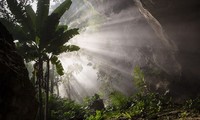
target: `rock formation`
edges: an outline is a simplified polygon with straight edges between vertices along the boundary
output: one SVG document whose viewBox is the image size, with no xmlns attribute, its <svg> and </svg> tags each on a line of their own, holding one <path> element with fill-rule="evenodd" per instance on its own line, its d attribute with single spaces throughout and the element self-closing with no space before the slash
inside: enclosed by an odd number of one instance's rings
<svg viewBox="0 0 200 120">
<path fill-rule="evenodd" d="M 176 80 L 171 83 L 171 90 L 173 90 L 178 95 L 194 96 L 199 95 L 200 85 L 200 51 L 199 53 L 200 47 L 200 34 L 199 36 L 200 28 L 200 1 L 198 0 L 193 0 L 187 1 L 189 0 L 141 0 L 141 2 L 144 8 L 148 10 L 159 22 L 163 28 L 169 39 L 174 42 L 177 47 L 178 51 L 176 52 L 178 52 L 176 57 L 181 66 L 182 70 L 181 75 L 179 80 Z"/>
<path fill-rule="evenodd" d="M 35 93 L 34 88 L 31 83 L 28 76 L 28 72 L 24 64 L 24 62 L 22 58 L 16 51 L 15 45 L 14 45 L 12 36 L 9 33 L 6 29 L 1 23 L 0 25 L 0 120 L 35 120 L 35 118 L 37 111 L 37 103 L 35 97 Z"/>
</svg>

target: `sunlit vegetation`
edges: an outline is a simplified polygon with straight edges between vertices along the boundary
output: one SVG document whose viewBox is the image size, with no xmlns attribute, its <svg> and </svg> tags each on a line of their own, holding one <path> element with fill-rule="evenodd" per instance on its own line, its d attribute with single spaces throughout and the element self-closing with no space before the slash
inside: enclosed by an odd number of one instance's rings
<svg viewBox="0 0 200 120">
<path fill-rule="evenodd" d="M 50 102 L 50 120 L 75 120 L 79 119 L 92 120 L 133 120 L 137 119 L 141 120 L 148 119 L 157 119 L 161 120 L 170 119 L 177 119 L 184 120 L 192 118 L 196 118 L 199 117 L 200 109 L 200 98 L 190 99 L 183 101 L 180 103 L 174 102 L 172 98 L 166 95 L 164 95 L 154 92 L 146 91 L 142 90 L 147 86 L 144 82 L 144 78 L 145 78 L 144 74 L 141 69 L 137 66 L 134 70 L 134 74 L 135 74 L 134 78 L 139 78 L 133 81 L 138 85 L 139 90 L 137 94 L 128 97 L 117 91 L 110 93 L 108 100 L 109 101 L 106 105 L 104 104 L 105 107 L 95 107 L 100 106 L 101 103 L 96 101 L 102 100 L 99 95 L 95 94 L 94 96 L 86 98 L 84 102 L 80 104 L 65 98 L 56 97 L 51 95 Z"/>
<path fill-rule="evenodd" d="M 68 25 L 61 25 L 60 20 L 64 13 L 70 8 L 72 1 L 70 0 L 66 0 L 62 3 L 51 13 L 49 11 L 50 0 L 38 0 L 36 12 L 29 4 L 13 0 L 4 0 L 4 6 L 6 6 L 4 17 L 0 17 L 0 21 L 4 24 L 12 35 L 15 40 L 17 52 L 20 53 L 27 65 L 27 69 L 30 69 L 30 76 L 36 92 L 39 105 L 36 120 L 111 120 L 136 120 L 157 119 L 161 120 L 170 119 L 178 119 L 182 120 L 199 117 L 200 111 L 200 97 L 184 100 L 176 100 L 168 94 L 167 90 L 163 94 L 155 90 L 151 90 L 146 80 L 146 75 L 161 77 L 165 74 L 156 69 L 150 69 L 145 71 L 138 66 L 134 66 L 132 83 L 137 89 L 135 95 L 128 96 L 121 92 L 110 88 L 109 79 L 116 79 L 109 74 L 116 74 L 116 71 L 107 73 L 107 77 L 104 72 L 98 72 L 99 79 L 104 80 L 105 84 L 102 85 L 102 89 L 101 95 L 98 93 L 93 96 L 90 96 L 84 99 L 82 103 L 75 102 L 71 97 L 69 82 L 73 75 L 73 72 L 79 73 L 83 68 L 77 65 L 75 66 L 78 70 L 76 71 L 71 68 L 67 73 L 65 79 L 68 83 L 68 98 L 62 98 L 59 94 L 59 88 L 58 84 L 59 82 L 58 78 L 64 74 L 64 69 L 58 57 L 61 53 L 77 51 L 81 48 L 75 45 L 71 45 L 65 44 L 78 33 L 79 28 L 69 29 Z M 117 73 L 116 77 L 121 78 Z M 92 66 L 91 62 L 88 66 Z M 105 95 L 107 98 L 101 97 Z M 55 93 L 55 88 L 57 89 Z"/>
</svg>

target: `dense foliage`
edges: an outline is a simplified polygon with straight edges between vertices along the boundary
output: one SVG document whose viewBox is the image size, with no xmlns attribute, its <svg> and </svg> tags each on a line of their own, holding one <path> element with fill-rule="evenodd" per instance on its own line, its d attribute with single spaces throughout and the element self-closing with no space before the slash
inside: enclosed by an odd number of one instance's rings
<svg viewBox="0 0 200 120">
<path fill-rule="evenodd" d="M 145 88 L 143 87 L 147 85 L 143 82 L 144 80 L 144 75 L 142 71 L 139 67 L 136 67 L 134 71 L 135 78 L 139 78 L 134 82 L 143 83 L 138 85 L 140 91 L 136 94 L 128 97 L 117 91 L 112 92 L 109 97 L 109 101 L 105 108 L 101 110 L 95 110 L 89 106 L 93 103 L 100 97 L 96 94 L 91 97 L 86 98 L 85 104 L 78 104 L 72 101 L 66 99 L 60 98 L 51 98 L 50 106 L 52 107 L 51 115 L 52 120 L 66 120 L 84 119 L 89 120 L 133 120 L 137 119 L 141 120 L 148 119 L 156 119 L 160 120 L 171 119 L 194 119 L 199 117 L 200 111 L 200 96 L 194 99 L 190 99 L 179 102 L 174 101 L 172 98 L 166 95 L 156 93 L 156 92 L 145 91 L 139 87 Z"/>
<path fill-rule="evenodd" d="M 57 97 L 53 95 L 49 96 L 49 61 L 56 66 L 58 74 L 63 75 L 63 69 L 61 63 L 58 58 L 58 55 L 64 52 L 78 51 L 80 47 L 73 45 L 66 45 L 65 43 L 69 41 L 72 37 L 78 34 L 78 29 L 71 29 L 69 30 L 67 25 L 59 25 L 60 19 L 69 8 L 71 4 L 71 0 L 66 0 L 49 15 L 49 0 L 39 0 L 38 3 L 36 13 L 30 5 L 22 2 L 10 0 L 3 0 L 0 4 L 0 6 L 7 6 L 7 9 L 0 8 L 0 12 L 3 13 L 0 19 L 1 22 L 6 25 L 7 29 L 13 34 L 14 39 L 19 40 L 16 44 L 19 53 L 24 57 L 26 61 L 35 61 L 34 69 L 34 73 L 37 78 L 34 82 L 38 84 L 38 98 L 40 108 L 37 114 L 41 114 L 44 110 L 45 116 L 39 115 L 38 119 L 42 120 L 45 117 L 50 120 L 80 120 L 84 119 L 89 120 L 101 120 L 105 119 L 109 120 L 112 119 L 114 120 L 123 119 L 127 120 L 132 119 L 176 119 L 181 118 L 179 119 L 193 118 L 198 116 L 200 112 L 200 98 L 191 99 L 179 102 L 175 101 L 170 97 L 164 94 L 160 94 L 156 92 L 152 92 L 148 90 L 148 86 L 146 84 L 144 73 L 139 67 L 135 67 L 134 72 L 134 83 L 137 87 L 138 93 L 129 97 L 117 91 L 111 92 L 108 98 L 108 103 L 104 108 L 101 103 L 102 99 L 96 94 L 92 97 L 87 99 L 84 104 L 79 104 L 69 99 Z M 45 75 L 43 65 L 46 62 L 47 69 Z M 42 92 L 46 92 L 46 96 L 42 96 Z M 155 75 L 154 70 L 150 73 Z"/>
<path fill-rule="evenodd" d="M 63 76 L 64 72 L 63 67 L 58 57 L 61 53 L 68 52 L 76 51 L 80 49 L 77 45 L 66 44 L 71 38 L 78 34 L 78 28 L 69 29 L 67 25 L 61 25 L 60 20 L 64 13 L 71 7 L 72 1 L 68 0 L 63 1 L 52 13 L 49 12 L 50 8 L 50 0 L 37 0 L 37 8 L 35 12 L 30 4 L 29 5 L 27 0 L 23 1 L 9 0 L 4 0 L 0 5 L 0 22 L 4 24 L 10 33 L 12 34 L 15 41 L 18 52 L 24 58 L 26 62 L 34 61 L 33 69 L 34 67 L 33 76 L 33 82 L 37 88 L 38 94 L 39 108 L 38 112 L 39 114 L 38 119 L 41 120 L 43 119 L 48 120 L 48 114 L 49 110 L 48 105 L 50 88 L 53 88 L 48 85 L 52 85 L 53 81 L 49 81 L 50 75 L 50 63 L 55 65 L 58 74 Z M 42 95 L 44 91 L 46 94 L 45 98 L 45 102 L 42 100 Z M 46 71 L 44 65 L 46 62 Z M 45 111 L 43 116 L 41 112 Z M 45 108 L 43 105 L 45 103 Z"/>
<path fill-rule="evenodd" d="M 52 96 L 50 98 L 49 105 L 50 103 L 49 109 L 50 107 L 50 120 L 63 120 L 67 119 L 74 120 L 83 119 L 84 117 L 85 112 L 82 106 L 78 104 L 77 104 L 73 101 L 66 99 L 58 97 Z"/>
<path fill-rule="evenodd" d="M 89 106 L 88 101 L 87 100 L 87 104 L 79 104 L 73 101 L 63 98 L 55 97 L 51 97 L 50 100 L 50 107 L 51 109 L 50 114 L 50 119 L 53 120 L 108 120 L 118 120 L 122 119 L 124 120 L 139 119 L 143 120 L 144 119 L 157 119 L 161 120 L 166 119 L 182 119 L 199 117 L 200 109 L 200 98 L 193 99 L 187 100 L 186 101 L 182 103 L 176 103 L 171 101 L 173 100 L 166 96 L 160 95 L 155 93 L 151 93 L 144 95 L 142 95 L 139 93 L 131 97 L 129 97 L 125 96 L 118 92 L 115 92 L 110 95 L 111 100 L 109 106 L 108 106 L 103 110 L 99 110 L 93 111 Z M 94 97 L 91 97 L 89 103 L 94 102 Z"/>
</svg>

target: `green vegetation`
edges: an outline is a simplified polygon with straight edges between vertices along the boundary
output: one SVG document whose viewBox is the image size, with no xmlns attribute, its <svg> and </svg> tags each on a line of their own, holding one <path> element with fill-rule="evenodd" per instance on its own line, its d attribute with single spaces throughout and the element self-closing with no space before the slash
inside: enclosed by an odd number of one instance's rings
<svg viewBox="0 0 200 120">
<path fill-rule="evenodd" d="M 15 43 L 18 50 L 27 62 L 34 61 L 33 82 L 36 86 L 38 94 L 39 109 L 38 112 L 37 120 L 84 120 L 109 120 L 152 119 L 158 119 L 162 120 L 167 119 L 179 119 L 183 120 L 189 118 L 199 117 L 200 109 L 200 98 L 190 99 L 180 103 L 173 101 L 171 97 L 155 92 L 150 91 L 145 80 L 145 75 L 138 65 L 136 66 L 133 72 L 133 81 L 138 90 L 137 94 L 130 96 L 126 96 L 118 91 L 111 92 L 108 98 L 108 103 L 104 108 L 102 100 L 99 95 L 96 94 L 90 98 L 86 99 L 85 103 L 79 104 L 71 100 L 72 99 L 61 98 L 52 94 L 49 96 L 49 85 L 54 85 L 49 81 L 50 69 L 50 63 L 55 66 L 59 75 L 63 75 L 63 68 L 57 56 L 64 52 L 70 52 L 79 50 L 79 47 L 74 45 L 66 45 L 66 43 L 74 36 L 78 34 L 78 29 L 71 29 L 69 30 L 67 25 L 60 25 L 59 20 L 72 4 L 71 0 L 66 0 L 49 15 L 49 0 L 38 0 L 36 13 L 30 5 L 22 4 L 18 1 L 14 0 L 5 0 L 9 11 L 6 17 L 0 18 L 0 20 L 12 34 L 15 40 L 19 40 Z M 160 71 L 155 70 L 149 70 L 149 74 L 154 75 L 159 75 Z M 108 90 L 109 85 L 105 86 Z M 46 68 L 43 66 L 46 62 Z"/>
<path fill-rule="evenodd" d="M 2 22 L 13 36 L 14 40 L 16 40 L 16 47 L 18 51 L 25 60 L 27 62 L 34 61 L 33 69 L 34 67 L 33 76 L 33 82 L 38 89 L 39 113 L 39 120 L 43 119 L 42 111 L 45 111 L 44 119 L 48 119 L 48 112 L 49 93 L 50 89 L 49 85 L 54 85 L 49 82 L 50 72 L 50 64 L 55 65 L 58 74 L 63 76 L 64 70 L 60 61 L 58 57 L 61 53 L 66 52 L 78 51 L 80 48 L 75 45 L 65 45 L 71 38 L 79 33 L 77 28 L 72 29 L 68 29 L 68 25 L 60 25 L 60 19 L 66 11 L 70 8 L 72 1 L 70 0 L 66 0 L 59 5 L 51 14 L 49 12 L 50 0 L 38 0 L 37 4 L 37 8 L 36 13 L 31 6 L 23 2 L 18 1 L 14 0 L 4 0 L 4 7 L 7 7 L 6 11 L 10 11 L 6 15 L 0 18 L 0 22 Z M 44 91 L 46 93 L 45 98 L 45 103 L 43 100 L 42 95 Z M 46 71 L 44 65 L 46 62 Z M 45 107 L 42 105 L 45 104 Z"/>
<path fill-rule="evenodd" d="M 51 120 L 75 120 L 79 119 L 86 120 L 131 120 L 140 119 L 138 120 L 154 119 L 163 120 L 170 119 L 174 119 L 185 120 L 191 118 L 195 118 L 199 117 L 200 111 L 200 98 L 192 99 L 184 101 L 186 102 L 178 103 L 174 102 L 170 97 L 149 91 L 145 93 L 142 89 L 142 91 L 138 91 L 138 93 L 132 96 L 128 97 L 117 91 L 112 92 L 109 97 L 109 101 L 105 109 L 97 110 L 93 109 L 91 106 L 92 103 L 95 103 L 96 100 L 100 99 L 97 94 L 91 97 L 87 97 L 84 102 L 85 103 L 79 104 L 70 100 L 53 96 L 50 98 Z M 136 67 L 134 71 L 134 75 L 140 75 L 140 80 L 137 76 L 133 78 L 138 78 L 136 82 L 140 82 L 144 81 L 144 75 L 139 67 Z M 139 84 L 142 86 L 137 86 L 142 88 L 147 84 Z"/>
<path fill-rule="evenodd" d="M 81 105 L 77 104 L 73 101 L 66 99 L 58 97 L 52 96 L 51 95 L 49 103 L 50 107 L 49 105 L 50 113 L 50 119 L 53 120 L 66 120 L 64 119 L 74 120 L 83 119 L 84 117 L 85 112 L 83 107 Z"/>
<path fill-rule="evenodd" d="M 76 119 L 85 120 L 117 120 L 124 119 L 122 120 L 141 119 L 157 119 L 161 120 L 170 119 L 177 119 L 184 120 L 190 117 L 191 118 L 198 117 L 200 110 L 199 112 L 200 99 L 198 98 L 194 100 L 188 100 L 181 104 L 174 103 L 169 99 L 164 96 L 158 95 L 160 94 L 151 93 L 144 95 L 138 94 L 132 97 L 129 97 L 123 96 L 123 98 L 121 93 L 115 92 L 115 94 L 110 95 L 112 96 L 110 104 L 103 110 L 99 110 L 93 111 L 89 106 L 88 102 L 85 102 L 88 104 L 78 104 L 73 101 L 67 99 L 56 97 L 51 97 L 50 100 L 50 107 L 51 111 L 50 120 L 78 120 Z M 90 100 L 94 100 L 92 96 Z M 125 104 L 122 104 L 122 100 L 123 102 Z M 116 99 L 116 98 L 120 98 L 121 99 Z M 89 101 L 92 102 L 94 101 Z"/>
</svg>

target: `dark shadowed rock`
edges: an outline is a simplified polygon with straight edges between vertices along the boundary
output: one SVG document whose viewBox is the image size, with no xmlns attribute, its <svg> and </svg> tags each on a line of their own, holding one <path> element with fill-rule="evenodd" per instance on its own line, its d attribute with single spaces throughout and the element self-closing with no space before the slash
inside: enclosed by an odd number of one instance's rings
<svg viewBox="0 0 200 120">
<path fill-rule="evenodd" d="M 170 89 L 175 92 L 175 96 L 181 96 L 179 95 L 186 96 L 195 96 L 200 94 L 200 39 L 200 1 L 198 0 L 141 0 L 141 1 L 143 5 L 160 23 L 170 39 L 175 43 L 178 48 L 178 52 L 177 57 L 178 61 L 181 65 L 182 69 L 182 71 L 180 79 L 174 80 L 176 81 L 171 82 Z"/>
<path fill-rule="evenodd" d="M 100 99 L 99 95 L 97 94 L 94 95 L 95 100 L 89 105 L 90 109 L 95 110 L 93 111 L 100 110 L 104 110 L 105 109 L 103 101 L 103 99 Z"/>
<path fill-rule="evenodd" d="M 15 45 L 14 45 L 12 36 L 9 33 L 4 26 L 0 23 L 0 120 L 35 120 L 35 118 L 37 110 L 37 103 L 35 97 L 35 93 L 34 88 L 29 80 L 28 73 L 28 72 L 24 64 L 24 62 L 22 58 L 16 51 Z"/>
</svg>

